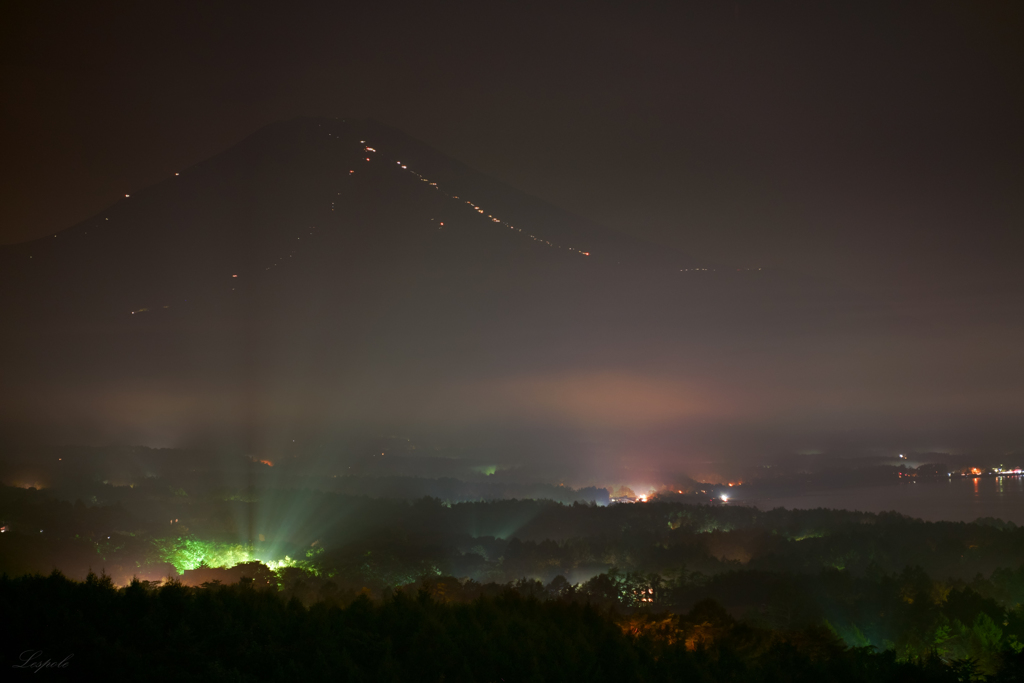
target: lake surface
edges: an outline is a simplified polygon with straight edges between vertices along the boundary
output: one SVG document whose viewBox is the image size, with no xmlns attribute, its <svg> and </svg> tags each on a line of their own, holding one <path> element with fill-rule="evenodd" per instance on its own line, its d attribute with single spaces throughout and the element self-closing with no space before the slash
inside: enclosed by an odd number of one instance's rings
<svg viewBox="0 0 1024 683">
<path fill-rule="evenodd" d="M 913 517 L 931 521 L 959 521 L 970 522 L 981 517 L 994 517 L 1024 526 L 1024 477 L 1018 476 L 972 478 L 955 476 L 950 479 L 896 483 L 876 486 L 822 491 L 811 491 L 805 494 L 737 499 L 736 504 L 754 506 L 764 510 L 780 507 L 795 509 L 832 508 L 871 512 L 894 511 Z"/>
</svg>

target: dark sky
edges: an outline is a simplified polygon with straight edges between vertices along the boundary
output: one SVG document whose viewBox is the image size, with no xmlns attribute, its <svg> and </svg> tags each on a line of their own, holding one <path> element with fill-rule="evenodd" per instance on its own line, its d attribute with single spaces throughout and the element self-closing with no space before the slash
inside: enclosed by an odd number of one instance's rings
<svg viewBox="0 0 1024 683">
<path fill-rule="evenodd" d="M 114 201 L 230 146 L 270 121 L 304 115 L 375 118 L 391 124 L 494 177 L 610 227 L 736 266 L 776 266 L 909 292 L 1004 293 L 1017 287 L 1024 189 L 1024 8 L 1010 2 L 830 3 L 309 3 L 32 3 L 12 5 L 3 23 L 3 166 L 0 241 L 22 241 L 68 227 Z"/>
<path fill-rule="evenodd" d="M 793 342 L 776 327 L 758 342 L 758 352 L 708 353 L 706 385 L 722 390 L 722 405 L 765 433 L 798 423 L 801 429 L 841 435 L 871 429 L 898 414 L 905 429 L 928 435 L 954 414 L 972 420 L 971 443 L 983 443 L 989 418 L 1005 427 L 994 449 L 1016 449 L 1024 394 L 1024 282 L 1020 268 L 1024 231 L 1024 4 L 1007 2 L 549 3 L 252 3 L 22 3 L 9 9 L 0 31 L 3 83 L 0 242 L 12 243 L 54 233 L 233 145 L 270 122 L 302 116 L 372 118 L 398 128 L 487 175 L 611 228 L 729 266 L 785 269 L 881 298 L 895 315 L 855 336 L 843 331 Z M 580 422 L 672 420 L 709 400 L 704 389 L 691 396 L 654 371 L 638 378 L 599 369 L 565 379 L 543 376 L 493 390 L 535 410 L 539 396 Z M 498 405 L 474 396 L 467 405 Z M 718 431 L 743 440 L 731 426 Z"/>
</svg>

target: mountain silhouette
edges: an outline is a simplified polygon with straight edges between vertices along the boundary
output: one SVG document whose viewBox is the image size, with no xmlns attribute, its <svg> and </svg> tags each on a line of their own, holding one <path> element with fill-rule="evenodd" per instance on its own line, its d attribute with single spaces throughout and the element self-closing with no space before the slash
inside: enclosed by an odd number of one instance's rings
<svg viewBox="0 0 1024 683">
<path fill-rule="evenodd" d="M 581 260 L 643 268 L 684 269 L 707 267 L 698 260 L 604 229 L 496 182 L 397 131 L 373 122 L 306 119 L 270 125 L 226 152 L 132 196 L 87 221 L 51 237 L 0 249 L 7 293 L 14 287 L 31 294 L 19 301 L 30 306 L 52 295 L 44 315 L 86 313 L 93 315 L 153 312 L 252 288 L 280 282 L 281 272 L 362 268 L 372 264 L 418 277 L 423 272 L 463 272 L 537 266 L 576 268 Z M 317 260 L 329 252 L 328 262 Z"/>
<path fill-rule="evenodd" d="M 162 424 L 167 440 L 225 421 L 252 431 L 275 419 L 291 425 L 345 420 L 348 415 L 430 412 L 432 383 L 555 372 L 582 366 L 623 368 L 671 357 L 673 345 L 746 334 L 762 325 L 807 325 L 807 310 L 824 310 L 836 295 L 779 273 L 735 271 L 593 224 L 489 178 L 392 128 L 370 121 L 302 119 L 270 125 L 223 153 L 179 173 L 52 237 L 0 248 L 0 312 L 8 322 L 0 336 L 1 376 L 9 391 L 0 408 L 7 427 L 68 422 L 106 432 Z M 171 427 L 178 421 L 204 422 L 206 427 Z"/>
</svg>

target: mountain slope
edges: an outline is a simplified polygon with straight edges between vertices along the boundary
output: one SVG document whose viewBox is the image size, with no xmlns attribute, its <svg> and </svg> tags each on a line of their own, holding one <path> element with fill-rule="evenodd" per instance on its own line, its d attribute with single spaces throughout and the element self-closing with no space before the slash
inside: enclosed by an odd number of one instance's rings
<svg viewBox="0 0 1024 683">
<path fill-rule="evenodd" d="M 662 372 L 767 325 L 807 325 L 807 310 L 826 311 L 835 301 L 834 293 L 811 290 L 780 274 L 730 272 L 589 223 L 496 182 L 394 130 L 373 122 L 306 119 L 269 125 L 235 147 L 144 191 L 53 237 L 0 249 L 0 313 L 12 323 L 0 335 L 0 378 L 11 390 L 0 408 L 6 424 L 74 423 L 108 433 L 121 429 L 156 430 L 178 444 L 180 435 L 222 424 L 240 425 L 250 433 L 270 424 L 332 424 L 356 420 L 472 420 L 461 403 L 437 388 L 585 370 Z"/>
<path fill-rule="evenodd" d="M 357 260 L 377 259 L 407 268 L 406 259 L 450 269 L 477 259 L 509 265 L 525 261 L 547 262 L 556 255 L 632 266 L 694 268 L 697 261 L 602 229 L 500 185 L 393 130 L 371 122 L 301 120 L 269 126 L 223 154 L 118 203 L 105 212 L 53 237 L 1 249 L 6 283 L 31 282 L 33 300 L 41 289 L 61 299 L 60 288 L 71 282 L 77 291 L 85 277 L 104 294 L 101 307 L 118 301 L 117 313 L 174 304 L 245 283 L 309 258 L 310 252 L 322 248 L 325 230 L 347 239 L 346 252 L 365 251 Z M 132 281 L 132 291 L 123 291 L 124 281 Z"/>
</svg>

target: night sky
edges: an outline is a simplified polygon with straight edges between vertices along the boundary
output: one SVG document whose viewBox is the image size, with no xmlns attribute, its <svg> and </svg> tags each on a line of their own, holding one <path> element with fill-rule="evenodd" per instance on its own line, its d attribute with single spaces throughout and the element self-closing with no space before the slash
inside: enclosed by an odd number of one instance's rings
<svg viewBox="0 0 1024 683">
<path fill-rule="evenodd" d="M 740 350 L 737 368 L 776 364 L 795 372 L 763 373 L 735 398 L 740 376 L 723 376 L 719 400 L 761 435 L 789 429 L 803 406 L 830 416 L 800 432 L 851 434 L 879 415 L 904 415 L 899 438 L 862 438 L 861 445 L 1010 450 L 1024 446 L 1015 427 L 1023 413 L 1024 278 L 1020 269 L 1024 232 L 1024 7 L 1014 3 L 504 3 L 92 3 L 72 5 L 40 2 L 11 6 L 0 30 L 3 77 L 0 241 L 10 244 L 57 233 L 136 192 L 224 150 L 271 122 L 302 116 L 369 118 L 393 126 L 483 173 L 600 225 L 731 268 L 776 269 L 884 301 L 890 316 L 855 340 L 848 335 L 851 317 L 833 333 L 788 344 L 773 326 L 756 353 Z M 669 377 L 640 379 L 618 367 L 567 382 L 542 376 L 515 380 L 567 414 L 593 413 L 593 395 L 631 393 L 635 424 L 672 422 L 679 393 Z M 925 438 L 955 414 L 969 424 L 961 438 Z M 785 395 L 787 424 L 773 424 L 773 378 Z M 711 367 L 728 366 L 727 355 L 708 360 Z M 595 418 L 621 410 L 614 401 Z"/>
</svg>

